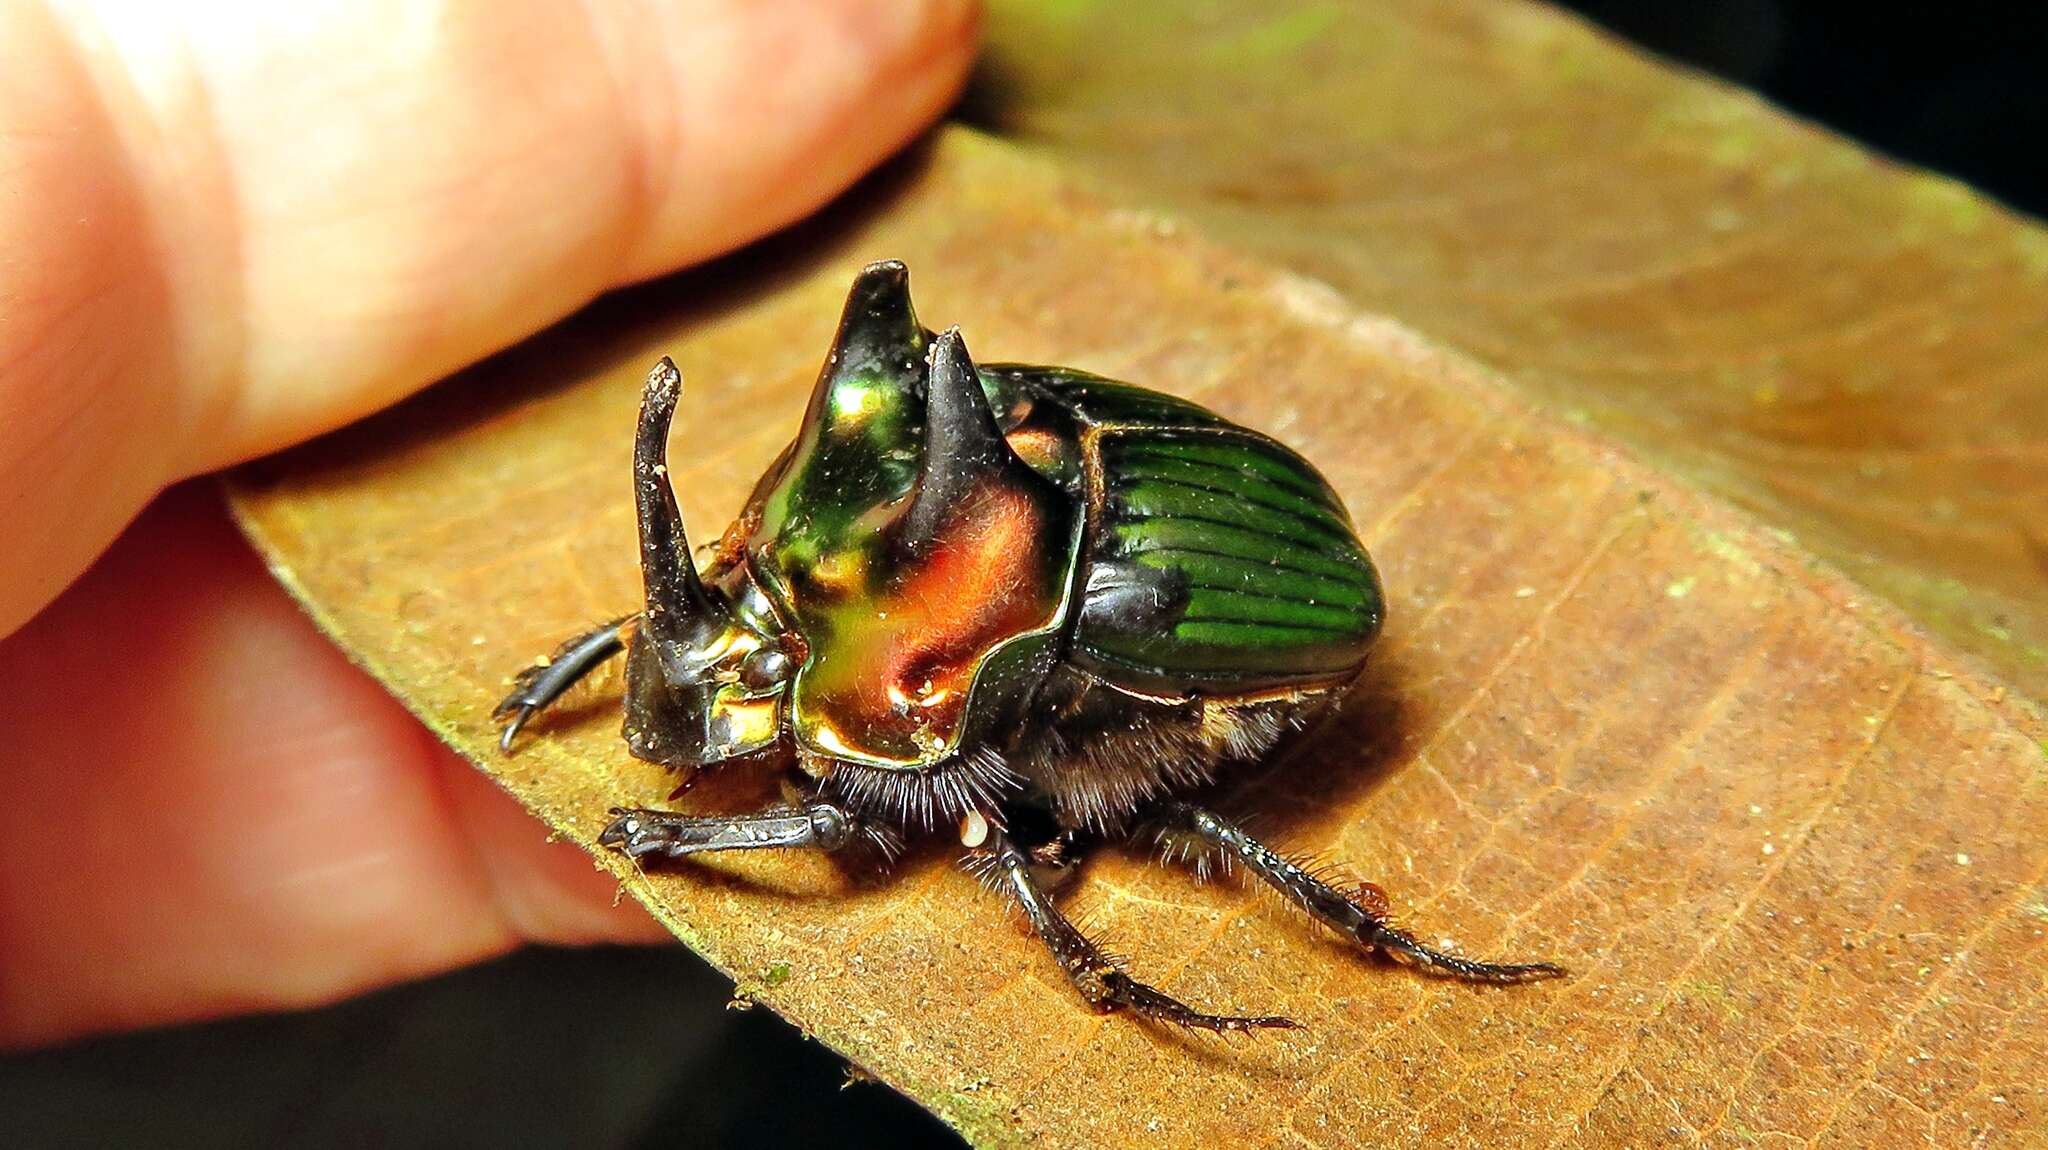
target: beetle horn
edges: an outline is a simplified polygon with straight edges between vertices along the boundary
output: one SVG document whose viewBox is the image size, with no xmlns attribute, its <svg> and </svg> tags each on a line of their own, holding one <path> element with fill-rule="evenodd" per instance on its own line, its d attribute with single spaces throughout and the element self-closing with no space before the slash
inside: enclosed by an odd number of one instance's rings
<svg viewBox="0 0 2048 1150">
<path fill-rule="evenodd" d="M 806 416 L 806 422 L 830 424 L 834 409 L 861 410 L 860 402 L 834 404 L 834 398 L 843 389 L 864 389 L 882 381 L 913 381 L 929 335 L 916 318 L 909 293 L 907 268 L 901 261 L 889 260 L 869 264 L 856 276 L 848 295 L 834 342 L 823 367 Z"/>
<path fill-rule="evenodd" d="M 681 515 L 673 491 L 666 463 L 666 443 L 681 391 L 681 375 L 671 359 L 663 357 L 645 379 L 634 452 L 635 497 L 646 602 L 646 626 L 656 639 L 679 640 L 685 622 L 719 610 L 706 591 L 695 568 Z"/>
<path fill-rule="evenodd" d="M 936 539 L 950 510 L 961 502 L 976 483 L 992 476 L 1029 483 L 1037 476 L 1010 448 L 1000 429 L 957 326 L 940 335 L 931 348 L 924 453 L 915 497 L 901 519 L 899 541 L 914 554 L 924 551 Z"/>
</svg>

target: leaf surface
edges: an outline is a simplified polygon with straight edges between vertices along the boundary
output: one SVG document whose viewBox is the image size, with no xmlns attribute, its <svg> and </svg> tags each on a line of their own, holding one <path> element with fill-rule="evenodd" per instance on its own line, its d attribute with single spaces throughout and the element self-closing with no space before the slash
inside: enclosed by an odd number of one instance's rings
<svg viewBox="0 0 2048 1150">
<path fill-rule="evenodd" d="M 487 715 L 511 672 L 569 631 L 632 606 L 637 590 L 627 455 L 641 375 L 656 354 L 673 354 L 688 379 L 672 460 L 687 518 L 708 540 L 794 428 L 851 270 L 872 257 L 907 259 L 926 321 L 966 326 L 979 358 L 1058 362 L 1167 386 L 1300 446 L 1342 492 L 1384 571 L 1392 615 L 1382 649 L 1353 704 L 1298 754 L 1246 777 L 1244 801 L 1287 846 L 1332 854 L 1386 887 L 1413 926 L 1475 954 L 1557 958 L 1576 972 L 1568 982 L 1492 991 L 1427 981 L 1348 952 L 1271 899 L 1107 852 L 1089 865 L 1076 899 L 1142 973 L 1199 1004 L 1293 1014 L 1307 1029 L 1231 1045 L 1087 1013 L 1034 941 L 935 846 L 886 884 L 861 885 L 814 856 L 715 857 L 677 873 L 641 876 L 601 853 L 633 895 L 758 997 L 989 1146 L 1471 1146 L 1777 1141 L 1779 1145 L 1962 1145 L 1981 1133 L 2013 1141 L 2043 1116 L 2048 1012 L 2048 754 L 2036 715 L 1908 624 L 1745 518 L 1538 408 L 1485 370 L 1309 281 L 1266 268 L 1103 202 L 1043 161 L 956 129 L 828 222 L 736 260 L 620 298 L 395 410 L 241 474 L 237 507 L 274 566 L 338 639 L 440 733 L 567 837 L 589 846 L 611 804 L 658 801 L 670 780 L 623 751 L 611 676 L 501 759 Z M 757 802 L 761 788 L 734 777 L 688 802 Z"/>
</svg>

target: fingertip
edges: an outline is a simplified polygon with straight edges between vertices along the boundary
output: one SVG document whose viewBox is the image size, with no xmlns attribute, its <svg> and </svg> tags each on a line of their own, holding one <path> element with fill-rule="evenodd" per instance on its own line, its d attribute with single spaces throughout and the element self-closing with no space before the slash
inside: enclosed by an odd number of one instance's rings
<svg viewBox="0 0 2048 1150">
<path fill-rule="evenodd" d="M 958 95 L 971 69 L 982 13 L 976 0 L 759 0 L 726 12 L 722 28 L 707 28 L 698 5 L 665 4 L 663 27 L 651 37 L 637 6 L 593 4 L 592 19 L 638 129 L 637 144 L 645 210 L 617 267 L 617 282 L 635 282 L 731 250 L 814 211 L 930 126 Z"/>
<path fill-rule="evenodd" d="M 435 742 L 433 747 L 454 821 L 471 844 L 497 907 L 515 935 L 527 942 L 557 945 L 673 942 L 673 938 L 634 899 L 623 897 L 617 880 L 579 846 L 556 839 L 534 815 L 468 763 Z M 422 730 L 421 737 L 431 742 L 433 737 Z"/>
<path fill-rule="evenodd" d="M 214 467 L 351 420 L 538 330 L 606 291 L 729 251 L 807 216 L 930 125 L 960 90 L 971 64 L 979 7 L 964 0 L 749 0 L 738 2 L 592 0 L 575 8 L 457 5 L 437 27 L 424 59 L 405 58 L 356 21 L 348 29 L 361 48 L 335 75 L 273 100 L 238 73 L 217 86 L 242 85 L 223 121 L 247 234 L 239 238 L 248 332 L 239 401 L 223 407 L 228 423 L 190 466 Z M 346 146 L 311 151 L 278 145 L 311 123 Z M 327 39 L 297 49 L 334 65 Z"/>
<path fill-rule="evenodd" d="M 0 644 L 0 722 L 12 757 L 0 777 L 0 1047 L 48 1042 L 79 1034 L 233 1013 L 307 1006 L 487 958 L 526 942 L 641 942 L 663 937 L 637 905 L 611 906 L 612 885 L 573 844 L 546 842 L 546 828 L 446 748 L 312 626 L 227 524 L 215 489 L 194 483 L 175 488 L 143 515 L 99 564 L 29 626 Z"/>
</svg>

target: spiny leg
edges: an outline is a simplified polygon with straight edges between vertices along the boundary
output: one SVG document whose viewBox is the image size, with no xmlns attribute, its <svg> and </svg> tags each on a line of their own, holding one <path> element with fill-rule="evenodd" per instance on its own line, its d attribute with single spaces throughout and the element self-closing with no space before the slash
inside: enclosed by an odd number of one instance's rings
<svg viewBox="0 0 2048 1150">
<path fill-rule="evenodd" d="M 834 803 L 815 801 L 740 815 L 692 816 L 652 809 L 613 809 L 614 821 L 599 835 L 599 842 L 636 859 L 657 856 L 671 859 L 711 851 L 776 848 L 805 848 L 833 852 L 853 842 L 861 831 L 853 817 Z"/>
<path fill-rule="evenodd" d="M 1127 1008 L 1143 1016 L 1191 1028 L 1221 1032 L 1298 1026 L 1291 1019 L 1275 1016 L 1232 1016 L 1205 1014 L 1126 974 L 1058 911 L 1032 871 L 1031 859 L 1002 830 L 992 830 L 985 851 L 992 869 L 992 877 L 1018 902 L 1035 932 L 1051 952 L 1072 985 L 1094 1008 L 1106 1012 Z"/>
<path fill-rule="evenodd" d="M 1194 804 L 1176 802 L 1165 805 L 1165 827 L 1168 831 L 1193 835 L 1213 848 L 1221 850 L 1328 925 L 1369 948 L 1375 948 L 1402 963 L 1459 980 L 1495 984 L 1515 984 L 1560 977 L 1567 973 L 1562 967 L 1543 962 L 1506 964 L 1479 961 L 1435 950 L 1387 921 L 1383 907 L 1370 907 L 1330 885 L 1300 865 L 1275 852 L 1217 814 Z"/>
<path fill-rule="evenodd" d="M 552 703 L 599 665 L 624 649 L 623 630 L 639 621 L 640 615 L 634 614 L 615 620 L 573 637 L 559 645 L 544 663 L 525 668 L 515 677 L 512 691 L 492 711 L 492 720 L 506 723 L 499 741 L 501 752 L 508 753 L 517 734 L 529 718 Z"/>
</svg>

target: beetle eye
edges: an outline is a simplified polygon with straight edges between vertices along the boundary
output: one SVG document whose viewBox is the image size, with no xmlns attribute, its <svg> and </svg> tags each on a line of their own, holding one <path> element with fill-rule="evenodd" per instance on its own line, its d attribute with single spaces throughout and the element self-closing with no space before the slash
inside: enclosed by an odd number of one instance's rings
<svg viewBox="0 0 2048 1150">
<path fill-rule="evenodd" d="M 779 649 L 771 647 L 760 647 L 748 654 L 740 664 L 739 675 L 741 683 L 750 690 L 762 690 L 779 684 L 787 678 L 790 672 L 790 661 L 787 655 Z"/>
</svg>

